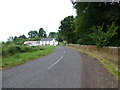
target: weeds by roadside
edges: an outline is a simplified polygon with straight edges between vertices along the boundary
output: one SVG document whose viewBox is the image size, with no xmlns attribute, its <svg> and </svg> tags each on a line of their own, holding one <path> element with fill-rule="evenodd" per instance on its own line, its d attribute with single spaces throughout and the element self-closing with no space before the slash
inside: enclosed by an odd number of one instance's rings
<svg viewBox="0 0 120 90">
<path fill-rule="evenodd" d="M 69 47 L 77 50 L 83 53 L 85 53 L 93 57 L 94 58 L 98 59 L 104 66 L 104 67 L 108 69 L 108 71 L 116 77 L 117 81 L 119 81 L 120 83 L 120 70 L 119 72 L 118 67 L 119 66 L 115 65 L 109 61 L 98 55 L 94 53 L 81 49 L 77 49 L 73 47 L 70 47 L 69 45 Z"/>
<path fill-rule="evenodd" d="M 0 59 L 0 69 L 10 68 L 11 67 L 24 63 L 38 58 L 46 55 L 54 51 L 56 47 L 54 46 L 44 46 L 42 47 L 29 47 L 27 48 L 29 51 L 24 52 L 20 52 L 20 51 L 15 53 L 11 55 L 11 54 L 8 56 Z M 29 49 L 31 48 L 32 50 L 31 51 Z M 25 50 L 22 48 L 21 48 L 21 49 Z"/>
<path fill-rule="evenodd" d="M 44 50 L 44 48 L 42 47 L 36 46 L 28 47 L 30 46 L 20 45 L 2 45 L 2 56 L 3 58 L 13 55 L 17 53 L 31 52 L 38 50 Z"/>
</svg>

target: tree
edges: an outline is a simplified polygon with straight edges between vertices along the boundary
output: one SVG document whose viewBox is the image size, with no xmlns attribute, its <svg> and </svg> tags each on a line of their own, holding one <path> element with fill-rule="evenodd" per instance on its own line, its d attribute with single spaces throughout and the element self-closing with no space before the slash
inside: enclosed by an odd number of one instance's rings
<svg viewBox="0 0 120 90">
<path fill-rule="evenodd" d="M 47 35 L 43 28 L 40 28 L 39 31 L 38 36 L 42 38 L 45 37 L 47 37 Z"/>
<path fill-rule="evenodd" d="M 57 38 L 57 33 L 55 32 L 50 32 L 49 35 L 50 38 Z"/>
<path fill-rule="evenodd" d="M 59 32 L 62 37 L 62 39 L 67 41 L 69 43 L 76 43 L 76 38 L 74 30 L 74 17 L 72 16 L 67 16 L 69 17 L 65 17 L 64 20 L 61 21 L 61 26 L 58 28 L 60 29 Z"/>
<path fill-rule="evenodd" d="M 28 32 L 29 38 L 34 38 L 38 37 L 38 32 L 36 30 Z"/>
<path fill-rule="evenodd" d="M 94 32 L 92 33 L 91 33 L 90 37 L 91 37 L 96 44 L 96 45 L 101 47 L 106 46 L 110 43 L 111 38 L 117 34 L 117 32 L 115 31 L 117 31 L 119 27 L 117 25 L 116 27 L 114 23 L 111 23 L 113 24 L 109 26 L 108 24 L 107 27 L 107 32 L 103 31 L 104 26 L 103 25 L 101 26 L 94 27 L 96 26 L 94 26 L 90 29 Z"/>
<path fill-rule="evenodd" d="M 28 38 L 24 35 L 21 35 L 17 38 L 20 39 L 26 39 Z"/>
<path fill-rule="evenodd" d="M 18 37 L 16 35 L 14 38 L 14 41 L 18 39 Z"/>
<path fill-rule="evenodd" d="M 61 31 L 59 30 L 58 29 L 56 40 L 60 42 L 64 41 L 63 40 L 62 37 L 59 32 Z"/>
<path fill-rule="evenodd" d="M 120 26 L 120 4 L 116 2 L 113 3 L 109 2 L 103 3 L 105 2 L 73 2 L 73 0 L 71 0 L 74 5 L 75 10 L 76 8 L 77 15 L 75 19 L 75 30 L 76 34 L 78 37 L 79 44 L 97 44 L 92 40 L 94 39 L 90 37 L 90 34 L 94 32 L 90 29 L 93 26 L 97 27 L 98 26 L 102 26 L 104 24 L 105 27 L 101 30 L 104 32 L 107 32 L 108 31 L 107 26 L 108 25 L 110 26 L 112 22 L 115 22 L 116 25 Z M 120 39 L 120 31 L 119 28 L 116 32 L 118 33 L 112 37 L 111 40 L 112 40 L 110 44 L 109 42 L 109 45 L 113 45 L 113 41 L 114 43 L 114 45 L 119 44 L 120 46 L 120 43 L 117 42 L 120 42 L 119 37 Z M 115 39 L 112 39 L 113 38 Z"/>
</svg>

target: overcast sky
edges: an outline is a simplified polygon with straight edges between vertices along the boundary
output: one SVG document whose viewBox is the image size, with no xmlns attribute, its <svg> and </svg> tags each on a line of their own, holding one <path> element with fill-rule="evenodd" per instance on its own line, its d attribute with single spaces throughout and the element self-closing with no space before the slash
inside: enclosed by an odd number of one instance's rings
<svg viewBox="0 0 120 90">
<path fill-rule="evenodd" d="M 48 34 L 50 32 L 57 32 L 60 25 L 60 21 L 64 19 L 67 16 L 71 15 L 75 16 L 76 14 L 75 9 L 73 9 L 72 5 L 70 1 L 71 0 L 0 0 L 0 41 L 6 41 L 8 37 L 12 36 L 16 36 L 23 35 L 23 34 L 27 35 L 27 33 L 31 30 L 36 30 L 38 31 L 42 26 L 47 33 Z"/>
</svg>

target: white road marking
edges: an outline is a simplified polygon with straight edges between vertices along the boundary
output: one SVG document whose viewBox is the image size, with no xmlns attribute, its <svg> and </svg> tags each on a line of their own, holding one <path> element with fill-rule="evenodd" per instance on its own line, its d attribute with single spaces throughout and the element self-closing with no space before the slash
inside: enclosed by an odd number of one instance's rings
<svg viewBox="0 0 120 90">
<path fill-rule="evenodd" d="M 63 56 L 54 63 L 50 66 L 47 68 L 49 69 L 59 62 L 63 57 Z"/>
<path fill-rule="evenodd" d="M 64 51 L 64 55 L 66 52 L 67 51 Z"/>
</svg>

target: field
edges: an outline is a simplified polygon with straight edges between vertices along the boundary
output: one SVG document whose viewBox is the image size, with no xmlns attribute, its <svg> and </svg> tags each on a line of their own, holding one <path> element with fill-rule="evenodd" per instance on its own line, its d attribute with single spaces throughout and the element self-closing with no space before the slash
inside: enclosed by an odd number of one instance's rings
<svg viewBox="0 0 120 90">
<path fill-rule="evenodd" d="M 35 47 L 22 46 L 14 45 L 12 46 L 2 46 L 2 50 L 3 48 L 2 52 L 3 56 L 2 54 L 2 58 L 0 58 L 0 69 L 4 69 L 12 67 L 26 62 L 33 60 L 46 55 L 54 51 L 56 47 L 54 46 L 47 46 L 39 47 L 33 46 Z M 17 46 L 17 50 L 16 48 Z"/>
</svg>

